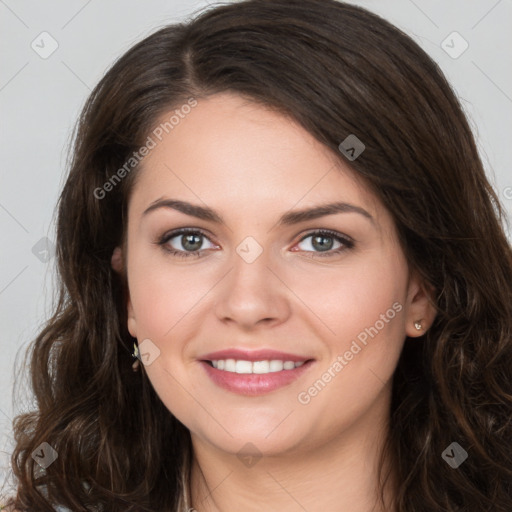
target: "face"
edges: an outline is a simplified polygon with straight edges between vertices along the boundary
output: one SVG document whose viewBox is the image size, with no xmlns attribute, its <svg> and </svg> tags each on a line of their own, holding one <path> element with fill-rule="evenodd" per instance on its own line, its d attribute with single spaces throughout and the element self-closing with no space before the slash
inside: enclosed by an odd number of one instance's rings
<svg viewBox="0 0 512 512">
<path fill-rule="evenodd" d="M 218 451 L 236 454 L 248 441 L 264 454 L 280 454 L 316 449 L 331 439 L 384 422 L 389 405 L 390 381 L 406 336 L 419 336 L 432 320 L 420 282 L 410 272 L 389 213 L 353 173 L 341 155 L 335 155 L 292 120 L 230 93 L 199 100 L 186 116 L 156 143 L 144 160 L 129 202 L 127 236 L 124 254 L 118 248 L 116 256 L 126 267 L 129 291 L 128 329 L 138 340 L 146 373 L 163 404 L 190 430 L 193 437 Z M 326 204 L 338 204 L 331 210 L 316 210 Z M 417 320 L 422 320 L 423 331 L 413 328 Z"/>
</svg>

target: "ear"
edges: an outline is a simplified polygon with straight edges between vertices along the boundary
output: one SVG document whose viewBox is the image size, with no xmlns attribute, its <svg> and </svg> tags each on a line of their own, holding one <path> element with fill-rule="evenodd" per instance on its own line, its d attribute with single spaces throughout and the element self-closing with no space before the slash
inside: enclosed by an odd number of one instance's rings
<svg viewBox="0 0 512 512">
<path fill-rule="evenodd" d="M 117 246 L 114 250 L 111 257 L 111 266 L 117 273 L 121 273 L 122 272 L 124 267 L 123 256 L 121 247 Z"/>
<path fill-rule="evenodd" d="M 127 324 L 128 330 L 132 336 L 136 338 L 136 324 L 135 317 L 131 300 L 129 292 L 128 286 L 126 286 L 127 302 Z M 112 253 L 111 262 L 111 266 L 117 273 L 121 274 L 124 270 L 124 260 L 123 253 L 121 247 L 116 247 Z"/>
<path fill-rule="evenodd" d="M 407 297 L 406 312 L 406 335 L 409 337 L 418 337 L 423 336 L 433 323 L 437 313 L 433 300 L 434 294 L 434 289 L 429 285 L 415 272 L 409 281 Z"/>
</svg>

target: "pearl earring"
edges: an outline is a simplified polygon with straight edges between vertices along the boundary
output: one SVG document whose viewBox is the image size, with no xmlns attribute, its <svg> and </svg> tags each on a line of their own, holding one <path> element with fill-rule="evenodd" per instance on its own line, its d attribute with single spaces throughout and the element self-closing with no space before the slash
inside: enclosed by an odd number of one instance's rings
<svg viewBox="0 0 512 512">
<path fill-rule="evenodd" d="M 414 327 L 418 330 L 422 330 L 422 325 L 420 321 L 416 321 L 414 324 Z"/>
</svg>

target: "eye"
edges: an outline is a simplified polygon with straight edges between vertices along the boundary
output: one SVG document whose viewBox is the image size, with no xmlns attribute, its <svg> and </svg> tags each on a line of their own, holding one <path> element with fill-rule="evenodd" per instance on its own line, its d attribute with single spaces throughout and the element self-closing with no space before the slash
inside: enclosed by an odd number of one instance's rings
<svg viewBox="0 0 512 512">
<path fill-rule="evenodd" d="M 355 245 L 353 240 L 347 236 L 328 230 L 319 230 L 308 234 L 301 239 L 299 243 L 301 243 L 310 238 L 312 240 L 306 245 L 313 249 L 315 256 L 323 257 L 327 257 L 339 254 L 346 250 L 352 249 Z M 334 241 L 341 245 L 337 248 L 333 249 Z M 306 248 L 306 252 L 313 252 L 307 250 Z M 316 252 L 317 249 L 320 252 Z"/>
<path fill-rule="evenodd" d="M 191 228 L 182 228 L 182 229 L 165 234 L 154 243 L 161 246 L 164 250 L 172 255 L 183 258 L 192 257 L 199 257 L 202 251 L 208 248 L 202 248 L 204 240 L 209 240 L 205 233 L 197 229 Z M 355 245 L 353 240 L 349 237 L 329 230 L 318 230 L 308 234 L 301 239 L 299 244 L 310 238 L 312 238 L 308 245 L 314 250 L 302 249 L 308 252 L 313 252 L 315 257 L 327 257 L 337 255 L 346 250 L 352 249 Z M 333 249 L 334 241 L 339 244 L 339 248 Z M 218 246 L 212 244 L 214 248 Z"/>
<path fill-rule="evenodd" d="M 164 234 L 156 243 L 161 246 L 166 251 L 177 257 L 189 257 L 193 256 L 198 257 L 201 251 L 207 249 L 201 248 L 205 239 L 208 240 L 205 234 L 201 231 L 191 228 L 184 228 L 170 233 Z M 171 243 L 174 239 L 178 240 Z"/>
</svg>

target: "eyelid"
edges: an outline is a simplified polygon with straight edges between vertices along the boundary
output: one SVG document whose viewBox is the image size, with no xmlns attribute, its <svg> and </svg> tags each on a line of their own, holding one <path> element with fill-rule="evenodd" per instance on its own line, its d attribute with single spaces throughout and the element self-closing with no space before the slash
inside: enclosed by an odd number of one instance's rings
<svg viewBox="0 0 512 512">
<path fill-rule="evenodd" d="M 349 236 L 330 229 L 320 228 L 314 228 L 303 234 L 295 245 L 314 235 L 335 239 L 342 246 L 336 249 L 329 249 L 325 251 L 320 251 L 296 250 L 291 252 L 305 253 L 305 257 L 314 260 L 320 261 L 325 258 L 326 259 L 334 258 L 341 255 L 346 252 L 352 250 L 355 246 L 355 240 Z M 177 249 L 172 249 L 167 247 L 167 243 L 173 238 L 189 234 L 196 234 L 205 238 L 214 245 L 218 245 L 209 238 L 211 238 L 207 231 L 200 228 L 195 228 L 188 227 L 184 228 L 177 228 L 167 232 L 153 243 L 157 245 L 171 257 L 185 260 L 192 259 L 202 258 L 205 252 L 209 251 L 209 249 L 201 249 L 193 251 L 189 251 Z"/>
<path fill-rule="evenodd" d="M 331 229 L 325 228 L 315 228 L 317 229 L 308 230 L 302 237 L 299 241 L 301 241 L 310 236 L 318 233 L 333 237 L 334 238 L 340 238 L 345 241 L 349 243 L 354 243 L 357 241 L 350 236 Z"/>
<path fill-rule="evenodd" d="M 299 249 L 292 252 L 304 252 L 307 256 L 304 257 L 318 260 L 324 258 L 333 258 L 340 255 L 345 252 L 354 249 L 356 244 L 354 239 L 349 236 L 330 229 L 318 228 L 304 234 L 297 244 L 312 236 L 321 236 L 334 239 L 336 241 L 341 244 L 341 247 L 324 251 L 315 251 L 301 250 Z"/>
<path fill-rule="evenodd" d="M 158 236 L 154 243 L 158 245 L 164 245 L 171 239 L 180 236 L 188 234 L 199 234 L 207 239 L 214 245 L 220 245 L 212 240 L 213 236 L 207 232 L 208 231 L 201 228 L 191 227 L 184 227 L 182 228 L 178 228 L 167 231 L 162 235 Z M 200 252 L 204 250 L 200 250 Z M 192 253 L 194 252 L 188 251 Z"/>
<path fill-rule="evenodd" d="M 195 227 L 184 227 L 182 228 L 176 228 L 168 231 L 158 237 L 155 243 L 161 243 L 177 236 L 189 233 L 193 234 L 198 233 L 202 235 L 214 244 L 219 245 L 212 240 L 213 236 L 206 229 Z M 301 235 L 297 243 L 312 235 L 320 233 L 326 234 L 335 238 L 340 238 L 349 243 L 356 243 L 357 241 L 352 237 L 343 233 L 338 232 L 334 230 L 326 228 L 311 228 Z"/>
</svg>

